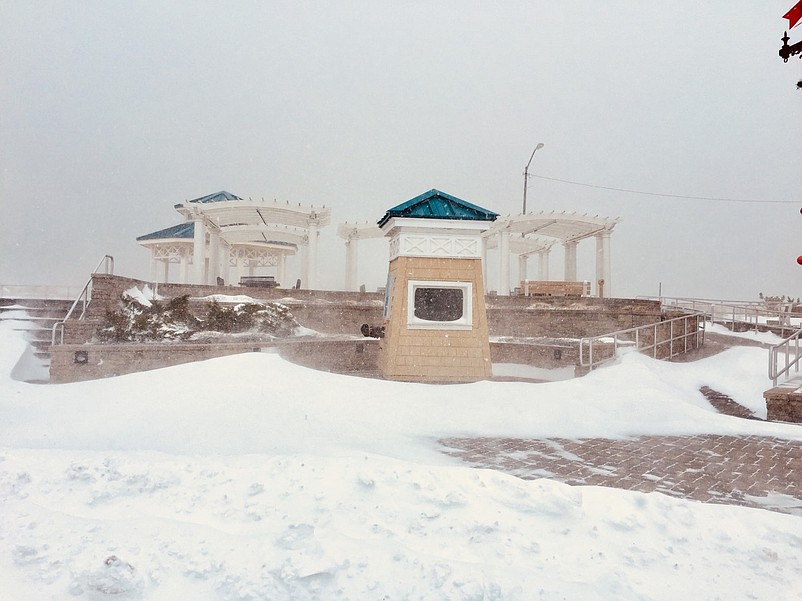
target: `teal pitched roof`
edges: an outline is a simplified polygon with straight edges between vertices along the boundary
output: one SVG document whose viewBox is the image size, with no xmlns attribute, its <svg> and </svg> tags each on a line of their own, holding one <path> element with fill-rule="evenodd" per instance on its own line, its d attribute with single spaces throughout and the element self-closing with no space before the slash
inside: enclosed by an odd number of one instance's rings
<svg viewBox="0 0 802 601">
<path fill-rule="evenodd" d="M 222 191 L 215 193 L 211 194 L 198 198 L 189 201 L 187 202 L 194 203 L 202 203 L 202 204 L 235 200 L 241 200 L 243 199 L 226 191 Z"/>
<path fill-rule="evenodd" d="M 187 222 L 137 237 L 136 241 L 160 240 L 167 239 L 194 239 L 194 222 Z M 296 244 L 289 242 L 270 240 L 265 238 L 264 242 L 270 244 L 297 248 Z"/>
<path fill-rule="evenodd" d="M 488 210 L 435 189 L 429 191 L 388 210 L 378 222 L 379 227 L 383 226 L 390 219 L 394 217 L 463 220 L 486 221 L 495 221 L 499 215 Z"/>
<path fill-rule="evenodd" d="M 177 225 L 161 230 L 137 237 L 136 241 L 141 241 L 162 239 L 185 238 L 192 239 L 194 236 L 194 221 Z"/>
</svg>

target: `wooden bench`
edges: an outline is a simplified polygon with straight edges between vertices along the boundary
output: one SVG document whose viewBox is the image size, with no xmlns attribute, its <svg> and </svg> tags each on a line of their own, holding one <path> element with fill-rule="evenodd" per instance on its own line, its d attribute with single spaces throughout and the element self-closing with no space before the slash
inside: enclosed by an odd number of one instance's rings
<svg viewBox="0 0 802 601">
<path fill-rule="evenodd" d="M 279 283 L 275 281 L 275 276 L 241 276 L 239 283 L 240 286 L 250 287 L 269 288 L 279 287 Z"/>
<path fill-rule="evenodd" d="M 558 281 L 522 280 L 520 284 L 520 294 L 524 296 L 590 296 L 590 282 L 584 281 Z"/>
</svg>

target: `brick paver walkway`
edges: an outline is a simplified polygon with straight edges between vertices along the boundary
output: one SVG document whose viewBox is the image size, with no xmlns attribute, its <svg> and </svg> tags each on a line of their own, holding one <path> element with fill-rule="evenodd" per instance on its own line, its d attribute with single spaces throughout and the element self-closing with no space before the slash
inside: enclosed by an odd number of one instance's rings
<svg viewBox="0 0 802 601">
<path fill-rule="evenodd" d="M 575 485 L 598 485 L 645 492 L 657 491 L 671 496 L 709 502 L 757 507 L 802 516 L 802 442 L 755 436 L 738 437 L 714 435 L 642 437 L 626 440 L 592 439 L 579 440 L 555 439 L 452 438 L 441 441 L 445 452 L 478 468 L 496 469 L 526 479 L 549 478 Z"/>
</svg>

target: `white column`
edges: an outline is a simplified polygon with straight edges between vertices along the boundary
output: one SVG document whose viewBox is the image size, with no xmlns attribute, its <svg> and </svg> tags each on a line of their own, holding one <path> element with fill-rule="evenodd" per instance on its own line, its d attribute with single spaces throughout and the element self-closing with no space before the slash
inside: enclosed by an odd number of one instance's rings
<svg viewBox="0 0 802 601">
<path fill-rule="evenodd" d="M 301 281 L 301 288 L 308 289 L 308 256 L 309 252 L 308 237 L 307 238 L 307 244 L 303 244 L 300 249 L 300 258 L 299 256 L 300 272 L 299 277 Z"/>
<path fill-rule="evenodd" d="M 576 253 L 577 245 L 577 241 L 564 241 L 565 253 L 565 258 L 564 281 L 576 281 L 577 277 L 577 257 Z"/>
<path fill-rule="evenodd" d="M 277 264 L 277 280 L 281 288 L 290 288 L 289 282 L 286 281 L 287 275 L 286 265 L 287 261 L 287 253 L 282 251 L 278 253 Z"/>
<path fill-rule="evenodd" d="M 180 256 L 180 283 L 184 284 L 188 284 L 189 253 L 189 249 L 183 249 Z"/>
<path fill-rule="evenodd" d="M 317 248 L 319 232 L 318 225 L 318 221 L 309 219 L 308 232 L 307 265 L 307 281 L 306 289 L 317 289 L 317 275 L 316 270 Z"/>
<path fill-rule="evenodd" d="M 543 281 L 549 280 L 549 258 L 550 250 L 546 249 L 538 252 L 539 264 L 539 279 Z"/>
<path fill-rule="evenodd" d="M 231 249 L 231 245 L 226 244 L 221 248 L 221 252 L 222 268 L 221 275 L 226 285 L 230 285 L 230 269 Z"/>
<path fill-rule="evenodd" d="M 500 234 L 500 238 L 498 246 L 499 254 L 499 279 L 498 294 L 504 296 L 510 295 L 510 281 L 509 250 L 510 232 L 504 229 Z"/>
<path fill-rule="evenodd" d="M 528 279 L 528 255 L 519 255 L 518 260 L 518 283 L 515 285 L 520 285 L 521 281 Z"/>
<path fill-rule="evenodd" d="M 193 249 L 193 283 L 198 284 L 202 284 L 206 283 L 205 278 L 206 247 L 205 241 L 206 235 L 206 227 L 203 215 L 193 215 L 194 226 Z"/>
<path fill-rule="evenodd" d="M 596 235 L 596 290 L 597 296 L 602 296 L 602 290 L 599 289 L 599 280 L 603 281 L 603 296 L 607 297 L 611 297 L 611 268 L 610 245 L 610 231 L 605 231 Z"/>
<path fill-rule="evenodd" d="M 235 265 L 234 275 L 235 279 L 235 285 L 239 285 L 239 283 L 243 274 L 244 261 L 242 257 L 239 249 L 234 249 Z"/>
<path fill-rule="evenodd" d="M 169 282 L 169 268 L 170 262 L 169 258 L 165 258 L 164 260 L 163 281 L 165 284 Z"/>
<path fill-rule="evenodd" d="M 485 291 L 487 291 L 487 237 L 482 236 L 481 241 L 481 263 L 483 278 L 483 286 Z"/>
<path fill-rule="evenodd" d="M 349 291 L 354 291 L 358 290 L 358 245 L 357 247 L 358 240 L 355 238 L 348 238 L 345 242 L 346 249 L 345 282 L 345 289 Z"/>
<path fill-rule="evenodd" d="M 158 274 L 158 260 L 155 255 L 155 250 L 152 250 L 151 256 L 150 267 L 150 278 L 151 282 L 157 282 Z"/>
<path fill-rule="evenodd" d="M 209 261 L 208 268 L 207 283 L 216 284 L 216 279 L 219 275 L 220 253 L 220 238 L 219 231 L 209 228 Z"/>
</svg>

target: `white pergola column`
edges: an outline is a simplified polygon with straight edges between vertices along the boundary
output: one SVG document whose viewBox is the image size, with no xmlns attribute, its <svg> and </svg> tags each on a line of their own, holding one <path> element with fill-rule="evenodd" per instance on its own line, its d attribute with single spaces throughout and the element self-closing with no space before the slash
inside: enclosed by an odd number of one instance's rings
<svg viewBox="0 0 802 601">
<path fill-rule="evenodd" d="M 234 283 L 238 285 L 243 275 L 244 261 L 242 257 L 239 249 L 234 249 L 234 255 L 235 263 L 234 276 L 236 281 Z"/>
<path fill-rule="evenodd" d="M 508 296 L 510 292 L 510 275 L 509 254 L 510 232 L 504 229 L 499 235 L 500 237 L 498 246 L 499 252 L 499 278 L 498 295 Z"/>
<path fill-rule="evenodd" d="M 300 272 L 301 288 L 306 289 L 308 288 L 308 269 L 309 259 L 308 261 L 309 250 L 308 239 L 306 244 L 302 245 L 300 249 Z"/>
<path fill-rule="evenodd" d="M 543 281 L 549 280 L 549 248 L 538 252 L 539 266 L 539 279 Z"/>
<path fill-rule="evenodd" d="M 194 226 L 193 249 L 193 284 L 205 284 L 206 245 L 205 241 L 206 237 L 206 225 L 203 215 L 193 215 Z"/>
<path fill-rule="evenodd" d="M 231 246 L 227 244 L 224 244 L 221 249 L 221 255 L 222 266 L 221 275 L 226 285 L 230 285 L 232 283 L 229 281 L 230 275 L 230 268 L 231 250 Z"/>
<path fill-rule="evenodd" d="M 596 290 L 597 296 L 611 297 L 611 268 L 610 245 L 610 231 L 605 231 L 596 235 Z M 603 282 L 600 289 L 599 281 Z"/>
<path fill-rule="evenodd" d="M 151 250 L 150 271 L 150 278 L 151 282 L 157 282 L 158 274 L 158 260 L 155 255 L 155 249 Z"/>
<path fill-rule="evenodd" d="M 317 280 L 316 265 L 319 230 L 317 222 L 313 220 L 309 220 L 308 225 L 307 265 L 307 283 L 306 288 L 311 290 L 317 288 Z"/>
<path fill-rule="evenodd" d="M 287 252 L 280 252 L 277 259 L 277 280 L 280 286 L 284 288 L 290 288 L 287 281 L 286 282 L 287 274 L 286 266 L 287 260 Z"/>
<path fill-rule="evenodd" d="M 565 253 L 564 281 L 577 281 L 577 241 L 564 241 Z"/>
<path fill-rule="evenodd" d="M 166 283 L 165 284 L 169 282 L 169 270 L 170 262 L 169 258 L 166 258 L 162 261 L 164 262 L 163 277 L 162 283 Z"/>
<path fill-rule="evenodd" d="M 357 239 L 353 238 L 348 238 L 345 242 L 346 249 L 345 280 L 345 289 L 349 291 L 356 291 L 358 288 L 358 252 Z"/>
<path fill-rule="evenodd" d="M 528 267 L 528 255 L 519 255 L 518 260 L 518 282 L 528 279 L 528 273 L 527 275 Z"/>
<path fill-rule="evenodd" d="M 481 239 L 481 263 L 483 278 L 483 286 L 486 292 L 487 290 L 487 238 L 483 236 Z"/>
<path fill-rule="evenodd" d="M 219 231 L 210 228 L 209 235 L 209 263 L 208 268 L 207 283 L 216 284 L 216 280 L 220 273 L 220 236 Z"/>
<path fill-rule="evenodd" d="M 180 284 L 188 284 L 189 259 L 189 253 L 188 249 L 183 249 L 180 256 Z"/>
</svg>

